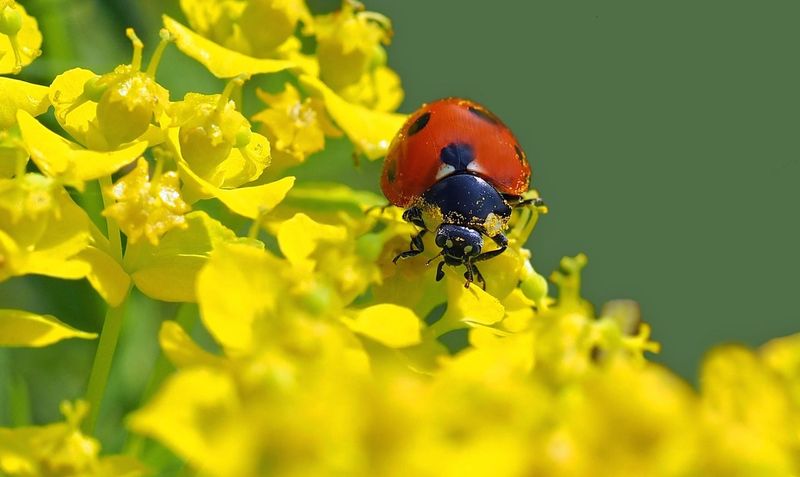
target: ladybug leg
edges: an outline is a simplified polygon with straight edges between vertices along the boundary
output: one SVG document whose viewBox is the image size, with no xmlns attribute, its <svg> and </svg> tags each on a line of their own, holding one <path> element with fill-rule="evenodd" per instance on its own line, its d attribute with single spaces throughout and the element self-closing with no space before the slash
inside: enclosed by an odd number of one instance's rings
<svg viewBox="0 0 800 477">
<path fill-rule="evenodd" d="M 504 234 L 500 233 L 492 237 L 491 237 L 498 246 L 498 248 L 494 250 L 487 252 L 482 253 L 475 258 L 473 262 L 483 261 L 494 257 L 504 252 L 507 248 L 508 244 L 508 240 Z"/>
<path fill-rule="evenodd" d="M 477 279 L 477 283 L 481 284 L 481 286 L 484 291 L 486 290 L 486 282 L 483 276 L 477 266 L 471 263 L 470 265 Z"/>
<path fill-rule="evenodd" d="M 382 214 L 383 214 L 387 208 L 388 208 L 392 205 L 390 204 L 387 204 L 383 205 L 374 205 L 369 207 L 364 210 L 364 215 L 368 215 L 374 211 L 379 210 L 381 215 Z"/>
<path fill-rule="evenodd" d="M 410 250 L 403 252 L 399 254 L 392 260 L 396 264 L 399 259 L 403 259 L 415 256 L 419 254 L 424 251 L 424 246 L 423 239 L 424 235 L 429 231 L 423 230 L 416 235 L 412 237 L 410 244 Z"/>
<path fill-rule="evenodd" d="M 545 204 L 542 198 L 536 198 L 524 199 L 515 204 L 512 205 L 512 207 L 524 207 L 532 205 L 536 207 L 542 206 Z"/>
<path fill-rule="evenodd" d="M 463 264 L 466 266 L 466 270 L 464 274 L 464 277 L 466 280 L 464 287 L 469 289 L 470 284 L 474 281 L 473 268 L 474 267 L 471 262 L 467 262 Z"/>
<path fill-rule="evenodd" d="M 437 282 L 442 280 L 444 276 L 444 272 L 443 268 L 445 264 L 444 260 L 438 264 L 437 268 L 436 279 Z"/>
<path fill-rule="evenodd" d="M 483 276 L 475 264 L 471 262 L 465 262 L 466 270 L 464 274 L 464 278 L 468 281 L 465 284 L 465 288 L 469 287 L 470 283 L 475 282 L 481 285 L 482 290 L 486 290 L 486 282 Z"/>
<path fill-rule="evenodd" d="M 509 205 L 513 208 L 517 208 L 524 207 L 532 205 L 537 207 L 544 205 L 544 201 L 540 198 L 534 198 L 524 199 L 520 196 L 503 194 L 503 197 Z"/>
<path fill-rule="evenodd" d="M 422 211 L 417 207 L 412 207 L 405 210 L 402 217 L 406 221 L 424 230 L 427 230 L 422 215 Z"/>
</svg>

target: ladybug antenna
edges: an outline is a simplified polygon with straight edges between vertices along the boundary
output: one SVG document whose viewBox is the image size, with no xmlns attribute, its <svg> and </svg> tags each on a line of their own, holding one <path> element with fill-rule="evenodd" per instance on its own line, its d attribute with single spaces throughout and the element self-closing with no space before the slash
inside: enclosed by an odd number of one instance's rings
<svg viewBox="0 0 800 477">
<path fill-rule="evenodd" d="M 441 256 L 444 255 L 444 250 L 441 250 L 438 254 L 431 258 L 426 262 L 426 266 L 430 265 L 431 263 Z"/>
</svg>

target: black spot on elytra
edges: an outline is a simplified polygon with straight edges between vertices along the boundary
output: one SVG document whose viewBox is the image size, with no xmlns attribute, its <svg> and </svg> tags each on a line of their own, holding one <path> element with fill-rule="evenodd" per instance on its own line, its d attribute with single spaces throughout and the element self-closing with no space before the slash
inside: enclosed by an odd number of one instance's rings
<svg viewBox="0 0 800 477">
<path fill-rule="evenodd" d="M 484 109 L 471 106 L 467 109 L 473 114 L 477 116 L 483 120 L 495 125 L 500 124 L 499 119 L 495 115 L 488 111 Z"/>
<path fill-rule="evenodd" d="M 526 160 L 526 156 L 524 152 L 521 149 L 519 145 L 515 144 L 514 147 L 517 157 L 520 162 L 524 162 Z"/>
<path fill-rule="evenodd" d="M 431 112 L 426 112 L 417 118 L 409 127 L 407 132 L 408 136 L 412 136 L 422 130 L 426 126 L 429 121 L 431 116 Z"/>
<path fill-rule="evenodd" d="M 440 160 L 444 163 L 453 167 L 457 171 L 466 170 L 468 165 L 475 159 L 474 150 L 469 144 L 461 143 L 451 143 L 441 149 L 440 156 Z"/>
</svg>

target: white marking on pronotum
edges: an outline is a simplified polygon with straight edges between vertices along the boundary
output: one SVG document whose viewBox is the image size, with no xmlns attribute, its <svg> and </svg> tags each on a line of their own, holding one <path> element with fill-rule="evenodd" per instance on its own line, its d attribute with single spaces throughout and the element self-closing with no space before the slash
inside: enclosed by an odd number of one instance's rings
<svg viewBox="0 0 800 477">
<path fill-rule="evenodd" d="M 473 172 L 478 173 L 480 174 L 484 172 L 476 160 L 472 160 L 467 166 L 467 170 Z"/>
<path fill-rule="evenodd" d="M 454 167 L 447 164 L 442 164 L 439 168 L 437 172 L 436 179 L 437 181 L 455 172 L 455 168 Z"/>
</svg>

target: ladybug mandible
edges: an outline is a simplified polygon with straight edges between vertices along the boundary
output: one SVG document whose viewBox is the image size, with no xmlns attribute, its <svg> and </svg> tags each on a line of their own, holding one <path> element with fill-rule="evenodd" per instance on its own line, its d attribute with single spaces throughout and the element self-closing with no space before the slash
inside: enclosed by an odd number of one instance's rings
<svg viewBox="0 0 800 477">
<path fill-rule="evenodd" d="M 384 164 L 381 182 L 383 192 L 392 205 L 406 208 L 402 217 L 422 230 L 411 239 L 410 249 L 397 255 L 393 261 L 419 255 L 424 249 L 423 238 L 427 233 L 435 231 L 435 244 L 442 249 L 431 261 L 441 256 L 442 260 L 437 267 L 436 281 L 443 279 L 443 265 L 465 266 L 465 288 L 476 279 L 486 289 L 485 280 L 475 264 L 501 254 L 507 248 L 508 240 L 504 234 L 513 208 L 532 204 L 541 205 L 540 199 L 524 199 L 523 194 L 528 191 L 531 171 L 525 155 L 511 131 L 492 113 L 478 103 L 460 98 L 446 98 L 425 105 L 410 116 L 390 145 Z M 484 235 L 492 239 L 498 247 L 484 252 Z"/>
</svg>

